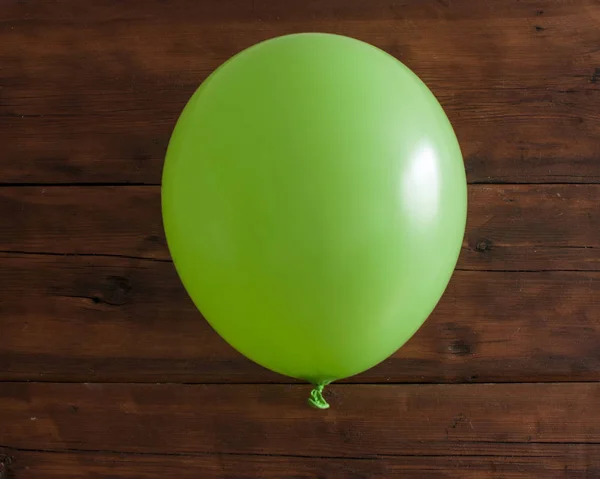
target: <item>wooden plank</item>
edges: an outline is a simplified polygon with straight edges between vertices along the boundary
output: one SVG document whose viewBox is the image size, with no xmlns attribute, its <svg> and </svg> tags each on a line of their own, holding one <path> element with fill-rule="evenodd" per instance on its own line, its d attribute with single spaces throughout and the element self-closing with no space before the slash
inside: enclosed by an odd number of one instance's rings
<svg viewBox="0 0 600 479">
<path fill-rule="evenodd" d="M 234 382 L 241 383 L 290 381 L 254 364 L 236 352 L 217 336 L 196 310 L 183 289 L 170 263 L 120 258 L 32 255 L 0 255 L 0 315 L 2 322 L 0 349 L 0 380 L 174 382 Z M 350 380 L 354 382 L 459 382 L 514 381 L 576 381 L 600 379 L 600 325 L 596 319 L 600 303 L 600 272 L 552 272 L 532 273 L 457 271 L 436 311 L 415 336 L 389 360 Z"/>
<path fill-rule="evenodd" d="M 97 478 L 104 477 L 162 479 L 169 476 L 183 479 L 264 478 L 282 479 L 304 477 L 358 478 L 381 479 L 392 477 L 423 479 L 476 479 L 499 478 L 528 479 L 533 477 L 583 479 L 597 476 L 600 472 L 600 445 L 582 445 L 520 444 L 507 447 L 503 444 L 478 445 L 478 454 L 465 451 L 475 449 L 471 444 L 458 450 L 464 455 L 402 456 L 402 451 L 397 451 L 399 456 L 368 458 L 289 457 L 258 455 L 155 455 L 95 452 L 51 452 L 4 450 L 5 454 L 11 458 L 10 470 L 18 479 L 61 479 L 89 477 Z"/>
<path fill-rule="evenodd" d="M 600 174 L 599 116 L 600 106 L 600 32 L 597 27 L 600 7 L 594 0 L 559 2 L 548 0 L 476 2 L 467 1 L 442 2 L 410 0 L 401 4 L 390 0 L 338 0 L 301 2 L 291 6 L 275 0 L 181 1 L 166 6 L 161 0 L 135 0 L 124 4 L 101 0 L 83 3 L 73 0 L 51 5 L 41 1 L 11 2 L 0 11 L 0 83 L 3 87 L 0 108 L 0 138 L 3 167 L 2 183 L 67 183 L 72 182 L 159 183 L 165 149 L 176 117 L 195 88 L 213 69 L 241 49 L 273 36 L 302 31 L 323 31 L 349 35 L 372 43 L 399 58 L 419 74 L 441 101 L 455 126 L 465 157 L 470 182 L 599 182 Z"/>
<path fill-rule="evenodd" d="M 138 256 L 162 259 L 169 259 L 161 221 L 160 191 L 158 187 L 9 187 L 0 189 L 0 249 L 7 251 L 21 250 L 27 252 L 38 252 L 66 254 L 104 254 Z"/>
<path fill-rule="evenodd" d="M 360 457 L 380 455 L 432 455 L 441 445 L 459 447 L 464 443 L 600 443 L 600 417 L 597 406 L 600 395 L 600 383 L 555 384 L 417 385 L 336 385 L 329 387 L 327 395 L 333 407 L 325 411 L 311 409 L 305 402 L 310 387 L 282 385 L 176 385 L 4 383 L 0 385 L 0 420 L 4 445 L 19 449 L 48 450 L 94 450 L 145 453 L 177 454 L 182 453 L 261 454 L 332 457 Z"/>
<path fill-rule="evenodd" d="M 459 269 L 500 270 L 600 270 L 600 210 L 597 206 L 597 199 L 600 195 L 600 185 L 471 185 L 469 189 L 468 226 Z M 38 253 L 119 255 L 169 260 L 162 227 L 160 208 L 160 188 L 151 186 L 107 187 L 0 187 L 0 251 L 18 251 Z"/>
<path fill-rule="evenodd" d="M 597 206 L 597 200 L 600 190 L 599 186 L 585 185 L 563 185 L 543 186 L 511 185 L 495 186 L 482 185 L 469 187 L 468 222 L 465 242 L 458 267 L 466 269 L 493 270 L 600 270 L 600 210 Z"/>
</svg>

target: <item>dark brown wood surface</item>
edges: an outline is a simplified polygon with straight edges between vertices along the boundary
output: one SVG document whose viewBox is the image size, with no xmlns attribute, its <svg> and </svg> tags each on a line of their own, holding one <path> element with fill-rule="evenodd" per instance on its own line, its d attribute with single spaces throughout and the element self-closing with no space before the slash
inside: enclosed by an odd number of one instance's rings
<svg viewBox="0 0 600 479">
<path fill-rule="evenodd" d="M 3 0 L 1 25 L 2 43 L 0 47 L 2 94 L 0 141 L 7 167 L 3 172 L 3 182 L 54 183 L 95 182 L 159 184 L 165 148 L 178 113 L 201 80 L 233 54 L 257 42 L 277 35 L 303 31 L 323 31 L 350 35 L 379 46 L 408 64 L 441 100 L 455 126 L 465 157 L 471 182 L 599 182 L 600 170 L 597 124 L 600 119 L 600 60 L 597 1 L 593 0 L 567 1 L 516 0 L 476 1 L 319 0 L 284 2 L 273 0 L 210 0 L 165 2 L 158 0 L 134 0 L 122 5 L 113 0 L 51 2 Z"/>
<path fill-rule="evenodd" d="M 600 443 L 600 415 L 596 412 L 600 394 L 600 383 L 461 384 L 429 385 L 331 385 L 328 395 L 336 407 L 323 411 L 306 407 L 306 385 L 221 385 L 66 383 L 8 383 L 3 384 L 0 399 L 0 422 L 3 428 L 3 440 L 15 448 L 58 451 L 90 449 L 92 443 L 97 450 L 136 453 L 197 453 L 293 455 L 315 457 L 358 457 L 380 455 L 429 455 L 446 446 L 450 452 L 469 443 L 512 443 L 521 444 Z"/>
<path fill-rule="evenodd" d="M 315 0 L 288 3 L 277 0 L 81 1 L 5 0 L 0 3 L 0 479 L 141 478 L 600 478 L 600 43 L 600 3 L 596 0 L 406 0 Z M 202 318 L 183 290 L 168 255 L 160 218 L 160 177 L 165 150 L 177 115 L 200 82 L 228 57 L 265 38 L 301 31 L 325 31 L 353 36 L 379 46 L 407 64 L 426 82 L 442 103 L 459 136 L 469 183 L 469 220 L 457 270 L 433 316 L 401 350 L 378 366 L 329 389 L 330 411 L 314 411 L 305 404 L 309 387 L 260 368 L 229 347 Z"/>
<path fill-rule="evenodd" d="M 469 185 L 469 214 L 464 247 L 458 265 L 458 269 L 513 271 L 580 270 L 600 271 L 600 209 L 598 204 L 600 185 Z M 115 256 L 131 259 L 146 259 L 170 261 L 161 222 L 160 209 L 160 188 L 156 186 L 10 186 L 0 187 L 0 253 L 48 253 L 64 255 Z"/>
<path fill-rule="evenodd" d="M 12 444 L 2 452 L 10 459 L 10 468 L 21 477 L 69 477 L 87 473 L 90 477 L 365 477 L 390 477 L 396 475 L 418 477 L 595 477 L 600 471 L 600 419 L 596 411 L 600 393 L 599 384 L 375 385 L 332 385 L 330 395 L 338 407 L 323 412 L 305 406 L 305 386 L 268 385 L 236 385 L 46 384 L 4 383 L 0 397 L 0 422 L 3 426 L 3 441 Z"/>
<path fill-rule="evenodd" d="M 364 457 L 323 457 L 277 456 L 237 454 L 137 454 L 79 451 L 56 452 L 4 449 L 5 456 L 19 458 L 11 460 L 11 468 L 17 477 L 28 479 L 56 479 L 93 477 L 162 479 L 172 477 L 187 479 L 205 478 L 210 479 L 285 479 L 331 477 L 350 477 L 354 479 L 386 479 L 392 477 L 417 477 L 425 479 L 464 479 L 535 478 L 540 477 L 552 479 L 560 478 L 581 479 L 593 478 L 600 475 L 600 448 L 596 445 L 507 444 L 503 443 L 465 443 L 457 447 L 439 445 L 432 455 L 407 455 Z"/>
<path fill-rule="evenodd" d="M 0 290 L 3 343 L 0 352 L 0 370 L 5 380 L 172 382 L 289 382 L 243 358 L 218 337 L 196 310 L 181 286 L 170 263 L 113 258 L 52 255 L 1 255 L 4 290 Z M 349 380 L 353 382 L 412 382 L 565 381 L 600 380 L 600 325 L 597 320 L 600 307 L 600 272 L 503 272 L 457 271 L 436 311 L 410 342 L 383 364 Z"/>
</svg>

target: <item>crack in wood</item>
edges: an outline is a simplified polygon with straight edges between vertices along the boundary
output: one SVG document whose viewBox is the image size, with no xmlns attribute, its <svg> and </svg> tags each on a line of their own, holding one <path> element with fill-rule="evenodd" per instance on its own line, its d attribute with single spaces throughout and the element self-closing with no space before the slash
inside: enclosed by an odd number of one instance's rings
<svg viewBox="0 0 600 479">
<path fill-rule="evenodd" d="M 386 453 L 370 454 L 363 456 L 320 455 L 302 454 L 258 453 L 251 452 L 209 451 L 185 452 L 158 452 L 100 449 L 88 449 L 76 448 L 54 449 L 13 447 L 8 445 L 0 445 L 0 449 L 15 452 L 25 452 L 55 454 L 103 454 L 133 456 L 166 457 L 185 457 L 216 456 L 251 457 L 273 457 L 307 459 L 342 460 L 371 460 L 379 458 L 411 457 L 432 458 L 457 457 L 457 454 L 426 454 L 402 453 L 394 454 Z M 596 442 L 561 442 L 525 441 L 521 442 L 513 441 L 461 441 L 460 443 L 466 451 L 471 446 L 483 445 L 488 446 L 500 445 L 509 446 L 547 445 L 552 446 L 596 446 L 600 444 Z M 460 454 L 460 457 L 502 457 L 506 454 L 500 451 L 496 454 Z M 530 457 L 535 458 L 554 457 L 556 455 L 522 454 L 516 457 Z M 428 444 L 444 446 L 448 441 L 427 441 Z M 12 461 L 12 457 L 5 456 L 7 461 Z"/>
<path fill-rule="evenodd" d="M 80 257 L 84 258 L 88 257 L 111 258 L 118 258 L 134 260 L 138 260 L 168 263 L 172 263 L 172 260 L 168 258 L 160 258 L 126 255 L 102 253 L 68 253 L 48 252 L 16 250 L 0 250 L 0 254 L 16 255 L 47 256 L 72 257 Z"/>
</svg>

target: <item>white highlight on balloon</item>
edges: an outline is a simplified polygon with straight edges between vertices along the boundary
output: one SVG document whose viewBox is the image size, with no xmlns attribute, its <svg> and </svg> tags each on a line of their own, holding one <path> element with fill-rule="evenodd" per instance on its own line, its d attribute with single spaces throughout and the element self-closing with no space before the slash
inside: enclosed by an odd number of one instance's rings
<svg viewBox="0 0 600 479">
<path fill-rule="evenodd" d="M 440 182 L 437 156 L 434 150 L 429 145 L 425 145 L 418 148 L 411 160 L 408 169 L 403 172 L 401 193 L 404 197 L 402 203 L 408 212 L 416 220 L 421 223 L 426 223 L 435 219 L 438 213 L 440 189 Z"/>
</svg>

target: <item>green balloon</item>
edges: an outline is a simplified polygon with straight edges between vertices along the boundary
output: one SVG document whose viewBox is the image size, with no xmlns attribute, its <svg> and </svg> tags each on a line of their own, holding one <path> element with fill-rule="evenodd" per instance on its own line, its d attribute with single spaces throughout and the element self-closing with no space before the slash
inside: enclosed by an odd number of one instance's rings
<svg viewBox="0 0 600 479">
<path fill-rule="evenodd" d="M 404 344 L 424 322 L 442 295 L 456 263 L 465 228 L 467 195 L 464 167 L 457 139 L 439 103 L 417 76 L 392 56 L 364 42 L 341 36 L 308 32 L 275 38 L 249 48 L 223 64 L 196 91 L 182 113 L 171 138 L 163 174 L 162 205 L 167 241 L 177 270 L 191 298 L 217 332 L 238 351 L 273 371 L 319 385 L 360 373 L 382 361 Z M 322 386 L 313 392 L 318 403 Z"/>
</svg>

